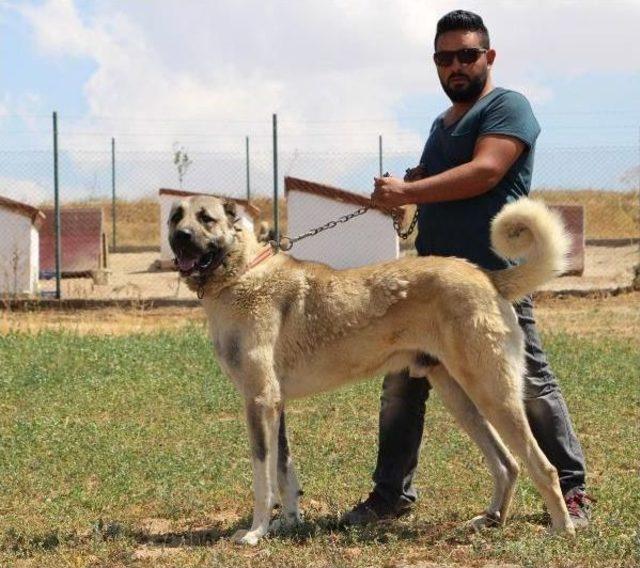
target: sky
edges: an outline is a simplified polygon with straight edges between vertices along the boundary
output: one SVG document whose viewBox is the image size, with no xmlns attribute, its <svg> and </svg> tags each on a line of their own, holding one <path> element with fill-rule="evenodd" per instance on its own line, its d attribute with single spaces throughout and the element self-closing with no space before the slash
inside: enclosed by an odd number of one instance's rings
<svg viewBox="0 0 640 568">
<path fill-rule="evenodd" d="M 431 60 L 436 21 L 447 11 L 463 7 L 483 16 L 498 55 L 493 70 L 495 84 L 523 92 L 531 102 L 543 130 L 538 143 L 538 184 L 615 186 L 634 183 L 640 144 L 640 53 L 636 39 L 640 0 L 584 1 L 532 0 L 451 2 L 418 0 L 218 0 L 213 1 L 0 0 L 0 185 L 41 197 L 49 191 L 39 175 L 39 158 L 46 170 L 52 145 L 51 112 L 57 110 L 63 162 L 79 191 L 103 193 L 109 184 L 103 179 L 112 136 L 116 139 L 123 177 L 132 186 L 149 187 L 172 175 L 171 157 L 174 146 L 184 146 L 194 158 L 187 180 L 198 185 L 222 185 L 228 191 L 243 184 L 245 136 L 250 136 L 256 181 L 270 174 L 272 113 L 278 113 L 279 146 L 285 173 L 312 175 L 321 182 L 324 170 L 329 181 L 358 187 L 377 170 L 378 135 L 382 135 L 386 162 L 401 170 L 417 160 L 432 120 L 448 106 Z M 155 157 L 165 165 L 141 171 L 133 164 L 135 156 Z M 225 164 L 205 160 L 210 153 L 227 156 Z"/>
</svg>

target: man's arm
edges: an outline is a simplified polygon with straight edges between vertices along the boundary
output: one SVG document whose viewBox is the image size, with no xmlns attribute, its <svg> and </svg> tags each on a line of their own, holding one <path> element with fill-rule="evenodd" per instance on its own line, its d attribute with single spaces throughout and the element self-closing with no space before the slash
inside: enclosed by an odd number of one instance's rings
<svg viewBox="0 0 640 568">
<path fill-rule="evenodd" d="M 372 199 L 378 206 L 393 207 L 412 203 L 416 204 L 468 199 L 485 193 L 497 185 L 525 149 L 525 143 L 515 137 L 502 135 L 486 135 L 479 138 L 474 149 L 474 154 L 471 161 L 436 175 L 415 181 L 406 182 L 394 177 L 376 178 Z"/>
</svg>

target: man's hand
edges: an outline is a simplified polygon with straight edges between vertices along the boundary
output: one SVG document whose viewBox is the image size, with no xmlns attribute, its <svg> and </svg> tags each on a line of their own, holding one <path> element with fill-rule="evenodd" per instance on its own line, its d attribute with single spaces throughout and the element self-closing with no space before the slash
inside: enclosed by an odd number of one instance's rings
<svg viewBox="0 0 640 568">
<path fill-rule="evenodd" d="M 398 178 L 387 176 L 389 177 L 374 178 L 374 191 L 371 195 L 371 201 L 375 206 L 390 209 L 403 205 L 408 203 L 406 192 L 406 183 Z"/>
</svg>

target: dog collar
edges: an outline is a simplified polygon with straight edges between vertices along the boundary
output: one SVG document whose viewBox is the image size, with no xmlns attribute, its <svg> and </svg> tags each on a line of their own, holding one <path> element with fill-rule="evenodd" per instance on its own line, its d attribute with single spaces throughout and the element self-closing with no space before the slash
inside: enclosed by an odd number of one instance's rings
<svg viewBox="0 0 640 568">
<path fill-rule="evenodd" d="M 277 253 L 271 245 L 266 245 L 268 246 L 259 253 L 250 261 L 242 272 L 238 276 L 238 278 L 244 275 L 250 270 L 254 268 L 267 259 L 275 255 Z M 197 291 L 197 295 L 198 299 L 202 299 L 204 296 L 204 286 L 200 285 Z"/>
<path fill-rule="evenodd" d="M 275 254 L 274 248 L 268 244 L 252 261 L 248 263 L 243 272 L 243 274 L 247 272 L 268 258 L 269 258 Z"/>
</svg>

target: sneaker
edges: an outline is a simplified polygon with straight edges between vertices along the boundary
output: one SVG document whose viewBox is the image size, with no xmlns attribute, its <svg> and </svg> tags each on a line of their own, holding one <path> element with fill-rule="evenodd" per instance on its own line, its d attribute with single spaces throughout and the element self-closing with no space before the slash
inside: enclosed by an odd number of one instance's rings
<svg viewBox="0 0 640 568">
<path fill-rule="evenodd" d="M 366 500 L 361 502 L 348 512 L 343 515 L 340 521 L 342 525 L 350 526 L 371 524 L 396 519 L 408 513 L 412 509 L 413 504 L 407 500 L 401 499 L 394 505 L 391 504 L 375 491 L 372 491 Z"/>
<path fill-rule="evenodd" d="M 571 520 L 575 529 L 580 529 L 588 527 L 591 516 L 592 504 L 596 501 L 592 497 L 588 496 L 584 490 L 578 486 L 565 493 L 564 498 L 569 514 Z"/>
</svg>

